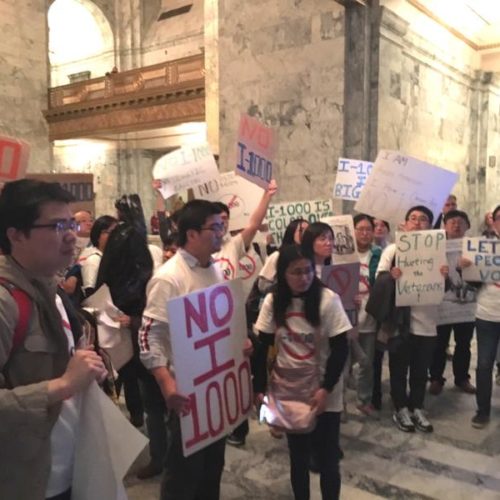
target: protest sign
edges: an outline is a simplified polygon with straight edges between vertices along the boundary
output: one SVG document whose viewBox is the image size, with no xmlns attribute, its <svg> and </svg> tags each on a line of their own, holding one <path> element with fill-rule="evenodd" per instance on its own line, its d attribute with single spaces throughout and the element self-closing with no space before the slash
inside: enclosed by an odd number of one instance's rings
<svg viewBox="0 0 500 500">
<path fill-rule="evenodd" d="M 277 149 L 277 134 L 275 130 L 264 125 L 256 119 L 242 113 L 240 120 L 237 146 L 236 173 L 261 187 L 266 189 L 273 176 L 273 171 Z"/>
<path fill-rule="evenodd" d="M 4 136 L 0 136 L 0 183 L 12 181 L 23 178 L 25 175 L 28 163 L 30 151 L 30 147 L 28 143 L 24 141 L 10 137 Z"/>
<path fill-rule="evenodd" d="M 225 203 L 230 209 L 229 231 L 245 228 L 248 223 L 251 215 L 261 200 L 264 193 L 263 189 L 232 172 L 228 172 L 222 174 L 217 178 L 195 187 L 193 190 L 195 198 L 202 198 L 211 201 L 219 201 Z"/>
<path fill-rule="evenodd" d="M 333 250 L 332 252 L 333 264 L 342 264 L 359 262 L 359 257 L 357 250 L 356 239 L 354 233 L 353 215 L 340 215 L 324 218 L 320 221 L 329 225 L 332 229 L 334 236 Z"/>
<path fill-rule="evenodd" d="M 479 281 L 487 283 L 500 283 L 500 240 L 495 238 L 474 237 L 476 238 L 464 238 L 463 243 L 463 257 L 468 259 L 472 262 L 471 266 L 464 268 L 462 274 L 464 279 L 470 281 Z"/>
<path fill-rule="evenodd" d="M 463 243 L 462 239 L 450 239 L 446 241 L 446 254 L 449 271 L 448 278 L 450 286 L 449 290 L 445 292 L 443 300 L 439 306 L 438 311 L 438 325 L 447 324 L 453 324 L 465 322 L 472 322 L 475 320 L 476 300 L 476 289 L 465 282 L 457 269 L 458 260 L 462 255 L 462 249 Z"/>
<path fill-rule="evenodd" d="M 366 182 L 367 178 L 373 167 L 373 163 L 364 161 L 343 158 L 339 158 L 335 185 L 333 191 L 333 198 L 356 201 L 358 200 L 362 189 Z"/>
<path fill-rule="evenodd" d="M 269 205 L 267 212 L 266 219 L 268 221 L 269 231 L 273 235 L 276 245 L 280 246 L 282 241 L 283 235 L 289 223 L 294 220 L 299 219 L 303 219 L 310 223 L 319 221 L 325 217 L 333 215 L 333 204 L 331 200 L 315 200 L 313 201 L 303 201 L 274 204 Z"/>
<path fill-rule="evenodd" d="M 395 267 L 401 268 L 402 276 L 396 280 L 396 306 L 435 305 L 439 304 L 443 299 L 445 287 L 445 280 L 440 271 L 441 266 L 446 265 L 446 236 L 444 230 L 429 230 L 425 231 L 396 232 L 396 244 Z"/>
<path fill-rule="evenodd" d="M 323 266 L 321 280 L 327 287 L 338 294 L 342 300 L 342 304 L 345 310 L 352 310 L 357 308 L 354 299 L 358 292 L 360 275 L 360 263 L 356 263 L 333 265 Z"/>
<path fill-rule="evenodd" d="M 424 205 L 433 212 L 435 221 L 441 211 L 444 203 L 451 191 L 458 178 L 458 174 L 394 151 L 381 150 L 378 155 L 373 168 L 355 206 L 356 211 L 398 224 L 403 221 L 406 213 L 411 207 L 418 205 Z"/>
<path fill-rule="evenodd" d="M 219 174 L 216 162 L 210 149 L 207 143 L 195 146 L 184 146 L 174 151 L 163 156 L 155 162 L 153 173 L 153 178 L 161 181 L 161 187 L 159 190 L 165 199 L 175 194 L 187 189 L 209 181 L 218 178 Z"/>
<path fill-rule="evenodd" d="M 234 280 L 223 283 L 171 300 L 166 304 L 170 323 L 171 343 L 178 391 L 190 399 L 190 414 L 180 417 L 184 456 L 188 456 L 222 438 L 246 418 L 252 406 L 251 374 L 249 360 L 242 354 L 246 337 L 246 326 L 244 304 L 241 280 Z"/>
</svg>

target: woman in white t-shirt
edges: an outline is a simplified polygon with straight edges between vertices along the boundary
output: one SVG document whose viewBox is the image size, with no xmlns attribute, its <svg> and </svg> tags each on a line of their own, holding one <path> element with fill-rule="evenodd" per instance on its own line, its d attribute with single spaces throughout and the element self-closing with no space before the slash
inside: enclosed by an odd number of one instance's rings
<svg viewBox="0 0 500 500">
<path fill-rule="evenodd" d="M 265 351 L 258 358 L 255 379 L 255 390 L 261 400 L 265 390 L 267 377 L 266 364 L 267 348 L 276 342 L 277 350 L 275 367 L 288 370 L 282 373 L 296 374 L 294 378 L 316 365 L 318 369 L 318 388 L 311 388 L 310 404 L 317 414 L 316 428 L 311 432 L 304 434 L 287 433 L 291 468 L 290 474 L 295 500 L 309 499 L 309 454 L 314 453 L 318 461 L 322 496 L 323 500 L 338 499 L 340 494 L 339 443 L 340 414 L 343 408 L 342 395 L 342 372 L 347 356 L 348 347 L 346 333 L 351 327 L 338 295 L 323 286 L 315 274 L 314 263 L 311 258 L 306 256 L 298 246 L 292 245 L 280 249 L 277 265 L 277 284 L 274 292 L 266 295 L 255 327 Z"/>
</svg>

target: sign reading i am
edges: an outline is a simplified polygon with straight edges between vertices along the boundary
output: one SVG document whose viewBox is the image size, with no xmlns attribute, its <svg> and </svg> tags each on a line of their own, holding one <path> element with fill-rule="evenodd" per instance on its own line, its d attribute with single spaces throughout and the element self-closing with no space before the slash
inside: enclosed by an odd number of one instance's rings
<svg viewBox="0 0 500 500">
<path fill-rule="evenodd" d="M 251 373 L 249 360 L 243 353 L 246 336 L 246 328 L 242 282 L 238 279 L 215 285 L 169 301 L 167 307 L 170 322 L 171 342 L 177 387 L 180 393 L 186 395 L 190 401 L 190 410 L 188 414 L 180 417 L 184 457 L 188 456 L 223 438 L 244 420 L 251 411 L 253 397 L 252 392 Z"/>
</svg>

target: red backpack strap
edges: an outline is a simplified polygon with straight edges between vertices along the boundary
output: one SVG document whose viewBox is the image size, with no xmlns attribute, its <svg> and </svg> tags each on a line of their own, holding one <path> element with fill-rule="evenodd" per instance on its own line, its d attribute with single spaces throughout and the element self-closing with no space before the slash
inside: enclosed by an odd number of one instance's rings
<svg viewBox="0 0 500 500">
<path fill-rule="evenodd" d="M 22 345 L 26 336 L 32 311 L 32 301 L 29 295 L 23 290 L 19 288 L 4 278 L 0 278 L 0 285 L 5 287 L 9 292 L 17 304 L 18 310 L 18 320 L 14 332 L 11 351 L 12 352 Z"/>
</svg>

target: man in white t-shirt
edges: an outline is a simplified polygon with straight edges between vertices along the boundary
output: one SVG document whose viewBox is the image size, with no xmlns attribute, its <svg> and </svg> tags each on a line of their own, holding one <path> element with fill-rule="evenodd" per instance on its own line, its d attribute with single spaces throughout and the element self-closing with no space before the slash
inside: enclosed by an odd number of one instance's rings
<svg viewBox="0 0 500 500">
<path fill-rule="evenodd" d="M 427 418 L 423 410 L 423 406 L 427 381 L 427 374 L 431 362 L 436 340 L 437 309 L 437 305 L 415 306 L 410 307 L 410 332 L 407 338 L 400 335 L 394 349 L 389 351 L 389 359 L 391 394 L 395 409 L 393 419 L 399 429 L 405 432 L 414 432 L 416 428 L 423 432 L 433 432 L 433 427 Z M 405 217 L 404 230 L 411 231 L 426 230 L 432 228 L 433 214 L 426 206 L 416 206 L 409 209 Z M 376 275 L 383 271 L 388 271 L 394 280 L 400 279 L 402 275 L 401 269 L 395 266 L 396 244 L 390 244 L 382 253 Z M 447 276 L 448 266 L 441 266 L 440 273 Z M 408 376 L 409 370 L 409 393 L 407 392 Z"/>
<path fill-rule="evenodd" d="M 170 411 L 169 426 L 169 442 L 162 481 L 160 499 L 165 500 L 194 500 L 200 498 L 215 500 L 219 499 L 220 481 L 224 465 L 225 437 L 186 458 L 183 454 L 179 415 L 189 411 L 189 397 L 177 391 L 170 339 L 177 332 L 171 331 L 166 305 L 169 300 L 218 283 L 224 280 L 219 267 L 214 265 L 212 254 L 220 249 L 224 232 L 224 225 L 218 210 L 213 203 L 206 200 L 197 199 L 189 202 L 181 209 L 178 221 L 178 252 L 158 270 L 147 286 L 147 303 L 143 316 L 143 322 L 139 334 L 139 343 L 142 361 L 155 377 Z"/>
</svg>

